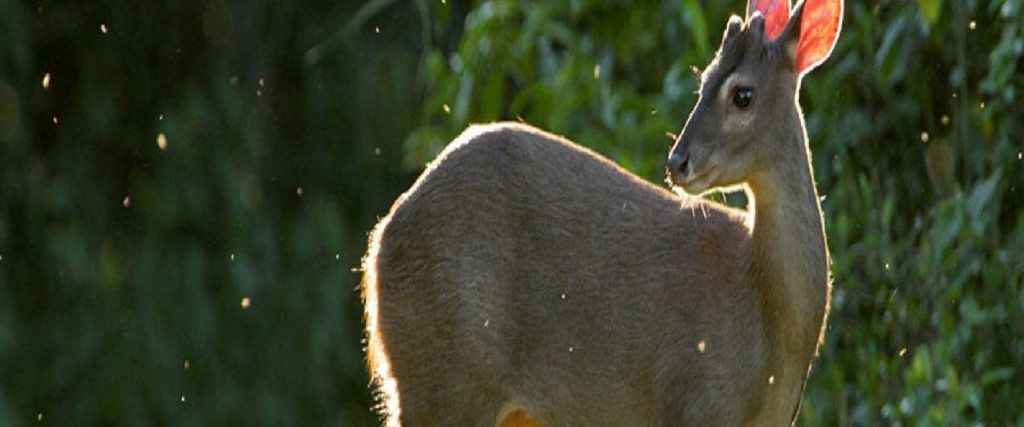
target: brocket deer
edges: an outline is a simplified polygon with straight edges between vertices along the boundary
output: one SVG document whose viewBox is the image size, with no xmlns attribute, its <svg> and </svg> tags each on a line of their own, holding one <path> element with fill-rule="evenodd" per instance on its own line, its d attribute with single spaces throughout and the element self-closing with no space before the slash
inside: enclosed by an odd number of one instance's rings
<svg viewBox="0 0 1024 427">
<path fill-rule="evenodd" d="M 742 186 L 749 193 L 750 207 L 744 212 L 651 185 L 589 150 L 526 125 L 503 123 L 470 127 L 444 150 L 371 232 L 362 285 L 368 341 L 368 362 L 379 391 L 380 405 L 388 426 L 776 426 L 794 423 L 810 366 L 824 332 L 830 293 L 827 244 L 798 95 L 802 77 L 829 56 L 841 27 L 841 0 L 805 0 L 790 13 L 789 0 L 750 0 L 746 20 L 731 16 L 715 58 L 702 74 L 699 99 L 669 155 L 666 169 L 671 183 L 694 195 L 716 187 Z"/>
</svg>

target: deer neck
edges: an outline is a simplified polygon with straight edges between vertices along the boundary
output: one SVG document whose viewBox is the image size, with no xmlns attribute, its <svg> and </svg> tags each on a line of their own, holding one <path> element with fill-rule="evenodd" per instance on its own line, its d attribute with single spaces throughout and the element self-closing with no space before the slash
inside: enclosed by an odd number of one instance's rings
<svg viewBox="0 0 1024 427">
<path fill-rule="evenodd" d="M 753 222 L 751 275 L 753 282 L 763 301 L 767 334 L 772 350 L 768 359 L 769 381 L 782 386 L 784 390 L 800 392 L 822 331 L 829 302 L 828 257 L 821 211 L 812 173 L 804 128 L 800 126 L 785 144 L 784 160 L 780 160 L 750 181 Z"/>
</svg>

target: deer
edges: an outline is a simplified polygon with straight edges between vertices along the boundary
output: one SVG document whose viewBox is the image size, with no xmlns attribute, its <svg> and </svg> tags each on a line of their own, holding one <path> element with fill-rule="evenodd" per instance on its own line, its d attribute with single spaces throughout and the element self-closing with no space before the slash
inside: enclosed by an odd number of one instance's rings
<svg viewBox="0 0 1024 427">
<path fill-rule="evenodd" d="M 795 423 L 806 381 L 824 335 L 830 300 L 829 253 L 804 120 L 798 98 L 801 79 L 830 56 L 842 26 L 842 0 L 804 0 L 791 9 L 789 0 L 748 0 L 746 18 L 730 16 L 716 56 L 701 74 L 697 101 L 665 162 L 669 189 L 653 185 L 589 149 L 523 123 L 471 125 L 437 156 L 370 233 L 361 286 L 367 337 L 367 360 L 384 426 L 781 426 Z M 731 208 L 700 196 L 713 189 L 745 190 L 749 201 L 745 209 Z"/>
</svg>

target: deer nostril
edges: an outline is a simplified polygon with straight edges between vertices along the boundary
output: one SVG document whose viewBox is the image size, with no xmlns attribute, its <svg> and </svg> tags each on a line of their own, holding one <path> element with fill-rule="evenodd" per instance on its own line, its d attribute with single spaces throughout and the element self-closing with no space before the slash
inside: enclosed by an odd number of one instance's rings
<svg viewBox="0 0 1024 427">
<path fill-rule="evenodd" d="M 688 164 L 688 155 L 677 153 L 673 153 L 668 160 L 668 167 L 671 173 L 679 173 L 685 175 Z"/>
</svg>

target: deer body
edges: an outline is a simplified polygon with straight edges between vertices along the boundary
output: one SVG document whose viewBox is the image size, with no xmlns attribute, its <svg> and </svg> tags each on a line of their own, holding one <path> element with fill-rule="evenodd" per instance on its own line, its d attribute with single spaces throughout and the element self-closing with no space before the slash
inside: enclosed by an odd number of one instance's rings
<svg viewBox="0 0 1024 427">
<path fill-rule="evenodd" d="M 374 230 L 363 266 L 369 362 L 380 388 L 389 426 L 505 426 L 510 424 L 552 426 L 778 426 L 792 423 L 827 314 L 829 288 L 825 236 L 800 112 L 794 94 L 773 109 L 773 150 L 738 175 L 749 187 L 753 205 L 749 214 L 692 197 L 681 197 L 647 183 L 586 148 L 524 125 L 506 123 L 471 127 L 448 146 Z M 720 151 L 700 149 L 712 132 L 695 124 L 719 89 L 707 89 L 669 158 L 671 180 L 688 191 L 733 184 L 728 167 L 714 162 Z M 762 32 L 763 18 L 756 16 L 752 33 Z M 731 20 L 726 36 L 742 34 Z"/>
</svg>

